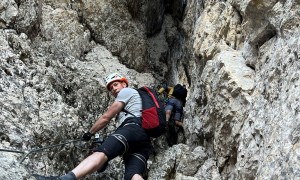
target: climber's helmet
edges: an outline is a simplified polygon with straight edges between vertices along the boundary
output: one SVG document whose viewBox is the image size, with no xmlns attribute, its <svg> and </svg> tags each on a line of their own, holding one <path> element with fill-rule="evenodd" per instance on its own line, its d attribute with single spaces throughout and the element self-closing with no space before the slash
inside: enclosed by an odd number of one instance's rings
<svg viewBox="0 0 300 180">
<path fill-rule="evenodd" d="M 128 80 L 123 76 L 117 73 L 113 73 L 104 78 L 106 86 L 107 89 L 110 90 L 110 87 L 109 87 L 112 82 L 119 81 L 125 82 L 128 87 Z"/>
</svg>

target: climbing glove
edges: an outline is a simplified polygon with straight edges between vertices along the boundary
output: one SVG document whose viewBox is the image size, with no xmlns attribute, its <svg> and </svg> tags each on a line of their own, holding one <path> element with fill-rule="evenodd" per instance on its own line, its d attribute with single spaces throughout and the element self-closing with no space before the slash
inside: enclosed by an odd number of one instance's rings
<svg viewBox="0 0 300 180">
<path fill-rule="evenodd" d="M 81 139 L 84 141 L 89 141 L 93 135 L 94 134 L 89 133 L 91 132 L 87 132 L 83 134 Z"/>
</svg>

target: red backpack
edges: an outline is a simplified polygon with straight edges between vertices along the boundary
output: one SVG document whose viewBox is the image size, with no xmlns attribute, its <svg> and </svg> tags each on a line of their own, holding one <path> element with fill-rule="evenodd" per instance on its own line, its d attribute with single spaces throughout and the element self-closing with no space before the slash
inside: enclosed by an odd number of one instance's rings
<svg viewBox="0 0 300 180">
<path fill-rule="evenodd" d="M 144 86 L 135 90 L 139 91 L 138 92 L 142 100 L 142 126 L 148 135 L 148 136 L 156 138 L 162 135 L 166 130 L 166 117 L 164 107 L 161 101 L 158 97 L 155 91 L 150 88 L 146 86 Z M 136 116 L 126 110 L 122 110 L 134 116 Z"/>
</svg>

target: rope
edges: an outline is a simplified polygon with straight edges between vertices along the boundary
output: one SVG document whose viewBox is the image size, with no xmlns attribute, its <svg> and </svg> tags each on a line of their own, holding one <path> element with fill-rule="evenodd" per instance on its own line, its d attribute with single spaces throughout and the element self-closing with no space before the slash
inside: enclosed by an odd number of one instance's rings
<svg viewBox="0 0 300 180">
<path fill-rule="evenodd" d="M 25 151 L 13 150 L 4 149 L 0 149 L 0 151 L 10 152 L 17 153 L 25 153 Z"/>
<path fill-rule="evenodd" d="M 38 152 L 43 151 L 43 150 L 52 148 L 68 144 L 75 142 L 82 141 L 80 137 L 79 139 L 71 140 L 67 142 L 62 143 L 48 146 L 41 148 L 34 149 L 27 151 L 14 150 L 4 149 L 0 149 L 0 151 L 6 152 L 19 153 L 25 154 L 20 161 L 20 165 L 22 163 L 29 154 Z M 102 144 L 103 141 L 94 139 L 95 140 L 91 143 L 98 143 Z"/>
<path fill-rule="evenodd" d="M 34 149 L 27 151 L 14 150 L 4 149 L 0 149 L 0 151 L 6 152 L 19 153 L 25 154 L 20 161 L 20 165 L 22 163 L 29 154 L 38 152 L 43 151 L 43 150 L 52 148 L 60 146 L 67 144 L 69 144 L 75 142 L 81 141 L 81 139 L 76 139 L 74 140 L 73 140 L 66 142 L 58 144 L 48 146 L 41 148 Z"/>
<path fill-rule="evenodd" d="M 51 145 L 46 147 L 34 149 L 31 150 L 23 156 L 24 157 L 20 160 L 20 164 L 22 163 L 29 154 L 42 151 L 46 149 L 48 149 L 60 146 L 67 144 L 69 144 L 75 142 L 81 141 L 81 139 L 74 139 L 76 140 L 72 140 L 68 142 L 58 144 L 54 145 Z"/>
</svg>

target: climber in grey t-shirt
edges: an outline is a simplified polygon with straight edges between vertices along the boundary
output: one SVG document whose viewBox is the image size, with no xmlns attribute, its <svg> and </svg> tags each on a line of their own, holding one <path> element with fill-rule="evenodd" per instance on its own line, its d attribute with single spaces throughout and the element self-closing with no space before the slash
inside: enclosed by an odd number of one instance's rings
<svg viewBox="0 0 300 180">
<path fill-rule="evenodd" d="M 98 172 L 104 171 L 108 162 L 114 158 L 121 155 L 124 161 L 125 167 L 124 180 L 141 180 L 147 167 L 147 161 L 149 157 L 149 151 L 151 147 L 150 139 L 141 125 L 141 113 L 142 105 L 141 98 L 138 92 L 131 88 L 127 88 L 128 84 L 128 80 L 124 77 L 117 73 L 113 73 L 105 78 L 106 83 L 106 87 L 116 99 L 108 109 L 94 124 L 89 131 L 83 134 L 82 140 L 89 141 L 96 132 L 102 129 L 118 114 L 117 120 L 119 125 L 115 132 L 105 139 L 103 143 L 98 148 L 94 149 L 94 153 L 85 159 L 76 167 L 72 171 L 58 178 L 62 180 L 74 180 L 79 179 L 98 170 Z M 132 113 L 136 116 L 136 117 L 121 111 L 124 109 Z M 36 178 L 41 179 L 46 178 L 43 176 L 35 175 Z"/>
<path fill-rule="evenodd" d="M 117 115 L 118 127 L 115 132 L 110 135 L 101 145 L 101 146 L 94 150 L 94 153 L 88 157 L 83 161 L 74 169 L 65 176 L 69 176 L 75 175 L 77 179 L 84 177 L 86 175 L 106 166 L 107 162 L 120 155 L 124 158 L 125 170 L 124 179 L 127 180 L 143 179 L 143 174 L 147 167 L 147 160 L 149 157 L 149 151 L 151 146 L 150 139 L 144 130 L 141 126 L 141 113 L 142 105 L 141 98 L 138 92 L 131 88 L 127 88 L 128 84 L 128 80 L 124 77 L 117 73 L 113 73 L 105 78 L 107 88 L 116 99 L 112 105 L 108 109 L 95 123 L 88 132 L 83 135 L 83 140 L 90 140 L 92 135 L 106 126 L 110 120 Z M 124 109 L 133 113 L 137 117 L 131 117 L 133 116 L 121 111 Z M 64 180 L 62 175 L 60 178 Z"/>
</svg>

